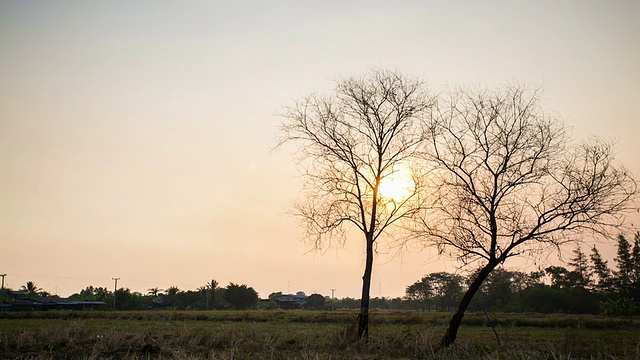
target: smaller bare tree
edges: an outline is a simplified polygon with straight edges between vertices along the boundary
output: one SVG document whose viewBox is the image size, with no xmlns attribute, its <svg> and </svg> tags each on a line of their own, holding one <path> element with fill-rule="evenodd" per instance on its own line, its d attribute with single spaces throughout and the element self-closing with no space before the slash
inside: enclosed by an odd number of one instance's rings
<svg viewBox="0 0 640 360">
<path fill-rule="evenodd" d="M 606 233 L 608 228 L 621 223 L 621 214 L 631 207 L 637 188 L 632 175 L 614 161 L 612 145 L 595 138 L 574 146 L 569 140 L 563 124 L 539 107 L 540 91 L 511 86 L 499 91 L 477 90 L 453 90 L 447 99 L 436 106 L 428 126 L 433 132 L 432 141 L 423 156 L 437 170 L 430 175 L 433 187 L 430 191 L 433 203 L 430 209 L 420 213 L 415 234 L 428 246 L 437 246 L 439 250 L 456 258 L 464 264 L 476 263 L 479 268 L 462 299 L 441 342 L 441 346 L 448 346 L 455 341 L 458 329 L 468 305 L 483 282 L 494 269 L 510 257 L 558 248 L 568 241 L 581 241 L 582 237 L 571 237 L 584 230 Z"/>
<path fill-rule="evenodd" d="M 296 142 L 301 145 L 296 151 L 296 156 L 304 168 L 303 175 L 306 181 L 302 198 L 295 206 L 295 213 L 306 231 L 305 239 L 310 241 L 315 250 L 324 251 L 334 240 L 342 244 L 349 228 L 357 229 L 363 236 L 365 242 L 366 256 L 362 287 L 361 307 L 359 318 L 358 337 L 365 340 L 368 336 L 369 298 L 375 245 L 394 223 L 414 215 L 419 207 L 420 184 L 414 181 L 402 196 L 386 196 L 380 185 L 404 167 L 412 167 L 419 144 L 425 140 L 421 122 L 432 103 L 425 91 L 422 82 L 391 71 L 375 70 L 365 77 L 353 77 L 338 81 L 333 97 L 315 94 L 306 97 L 284 110 L 281 143 Z"/>
</svg>

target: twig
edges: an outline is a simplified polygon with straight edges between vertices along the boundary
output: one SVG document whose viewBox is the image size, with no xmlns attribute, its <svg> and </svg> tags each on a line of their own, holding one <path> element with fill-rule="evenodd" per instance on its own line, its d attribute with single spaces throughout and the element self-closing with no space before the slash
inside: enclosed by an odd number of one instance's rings
<svg viewBox="0 0 640 360">
<path fill-rule="evenodd" d="M 484 313 L 487 319 L 489 325 L 492 329 L 494 333 L 497 340 L 498 345 L 499 349 L 501 348 L 501 344 L 500 341 L 499 336 L 493 324 L 488 315 L 488 314 L 484 308 L 478 304 L 477 305 Z"/>
</svg>

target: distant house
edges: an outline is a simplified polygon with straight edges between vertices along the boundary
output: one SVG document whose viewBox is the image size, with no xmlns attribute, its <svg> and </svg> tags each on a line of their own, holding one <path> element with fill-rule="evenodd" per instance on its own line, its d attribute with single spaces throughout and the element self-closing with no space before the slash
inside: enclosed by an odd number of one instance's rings
<svg viewBox="0 0 640 360">
<path fill-rule="evenodd" d="M 154 309 L 164 309 L 169 307 L 169 305 L 166 300 L 164 296 L 160 294 L 159 294 L 152 300 L 152 304 L 151 308 Z"/>
<path fill-rule="evenodd" d="M 17 291 L 12 290 L 8 291 L 8 293 L 12 298 L 13 300 L 17 300 L 18 298 L 22 298 L 26 296 L 26 292 L 22 291 Z"/>
<path fill-rule="evenodd" d="M 278 297 L 274 300 L 278 306 L 282 309 L 299 309 L 304 308 L 308 298 L 306 295 L 290 294 L 285 294 Z"/>
<path fill-rule="evenodd" d="M 44 297 L 40 298 L 36 297 L 26 298 L 21 299 L 15 298 L 12 300 L 4 302 L 2 309 L 2 311 L 38 311 L 61 310 L 87 310 L 102 309 L 107 303 L 100 301 L 83 301 L 54 297 Z"/>
</svg>

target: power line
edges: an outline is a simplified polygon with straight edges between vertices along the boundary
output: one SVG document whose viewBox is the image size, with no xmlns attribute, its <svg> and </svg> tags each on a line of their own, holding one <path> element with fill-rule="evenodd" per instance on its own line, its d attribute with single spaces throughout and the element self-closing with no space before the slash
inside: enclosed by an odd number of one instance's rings
<svg viewBox="0 0 640 360">
<path fill-rule="evenodd" d="M 120 278 L 113 278 L 111 279 L 115 281 L 114 287 L 113 300 L 113 310 L 116 310 L 116 297 L 117 287 L 117 283 Z"/>
<path fill-rule="evenodd" d="M 5 274 L 0 274 L 1 278 L 2 276 L 0 295 L 0 311 L 3 311 L 4 295 L 4 282 L 5 276 L 7 276 L 6 272 Z"/>
<path fill-rule="evenodd" d="M 336 289 L 330 289 L 331 291 L 331 295 L 332 303 L 331 301 L 332 306 L 331 306 L 333 311 L 334 310 L 335 300 L 334 293 Z"/>
</svg>

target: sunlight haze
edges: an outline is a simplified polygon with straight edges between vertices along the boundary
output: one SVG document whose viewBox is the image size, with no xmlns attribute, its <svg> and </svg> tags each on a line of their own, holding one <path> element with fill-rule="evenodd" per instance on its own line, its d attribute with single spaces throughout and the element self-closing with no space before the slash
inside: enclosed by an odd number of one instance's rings
<svg viewBox="0 0 640 360">
<path fill-rule="evenodd" d="M 332 248 L 324 254 L 311 252 L 294 217 L 289 214 L 302 186 L 292 144 L 272 152 L 281 120 L 276 113 L 309 92 L 329 93 L 339 77 L 362 74 L 372 68 L 386 68 L 423 79 L 434 94 L 458 85 L 494 87 L 511 82 L 543 87 L 542 107 L 566 121 L 577 140 L 595 136 L 616 141 L 617 160 L 640 177 L 640 119 L 636 113 L 640 97 L 640 1 L 483 1 L 312 1 L 138 1 L 132 2 L 2 1 L 0 9 L 0 273 L 6 273 L 5 286 L 18 288 L 30 280 L 48 292 L 68 296 L 90 285 L 113 288 L 112 277 L 120 277 L 118 285 L 145 294 L 150 287 L 196 289 L 214 278 L 224 287 L 230 282 L 252 285 L 264 299 L 273 291 L 334 294 L 338 297 L 360 297 L 364 241 L 353 231 L 344 248 Z M 371 296 L 403 297 L 406 286 L 432 271 L 456 271 L 457 264 L 433 251 L 398 253 L 394 251 L 379 254 L 375 259 Z M 522 260 L 532 271 L 540 261 L 557 261 L 554 254 L 546 260 Z M 602 255 L 611 260 L 616 250 L 603 245 Z M 628 216 L 637 229 L 640 213 Z M 403 196 L 394 186 L 389 197 Z"/>
</svg>

